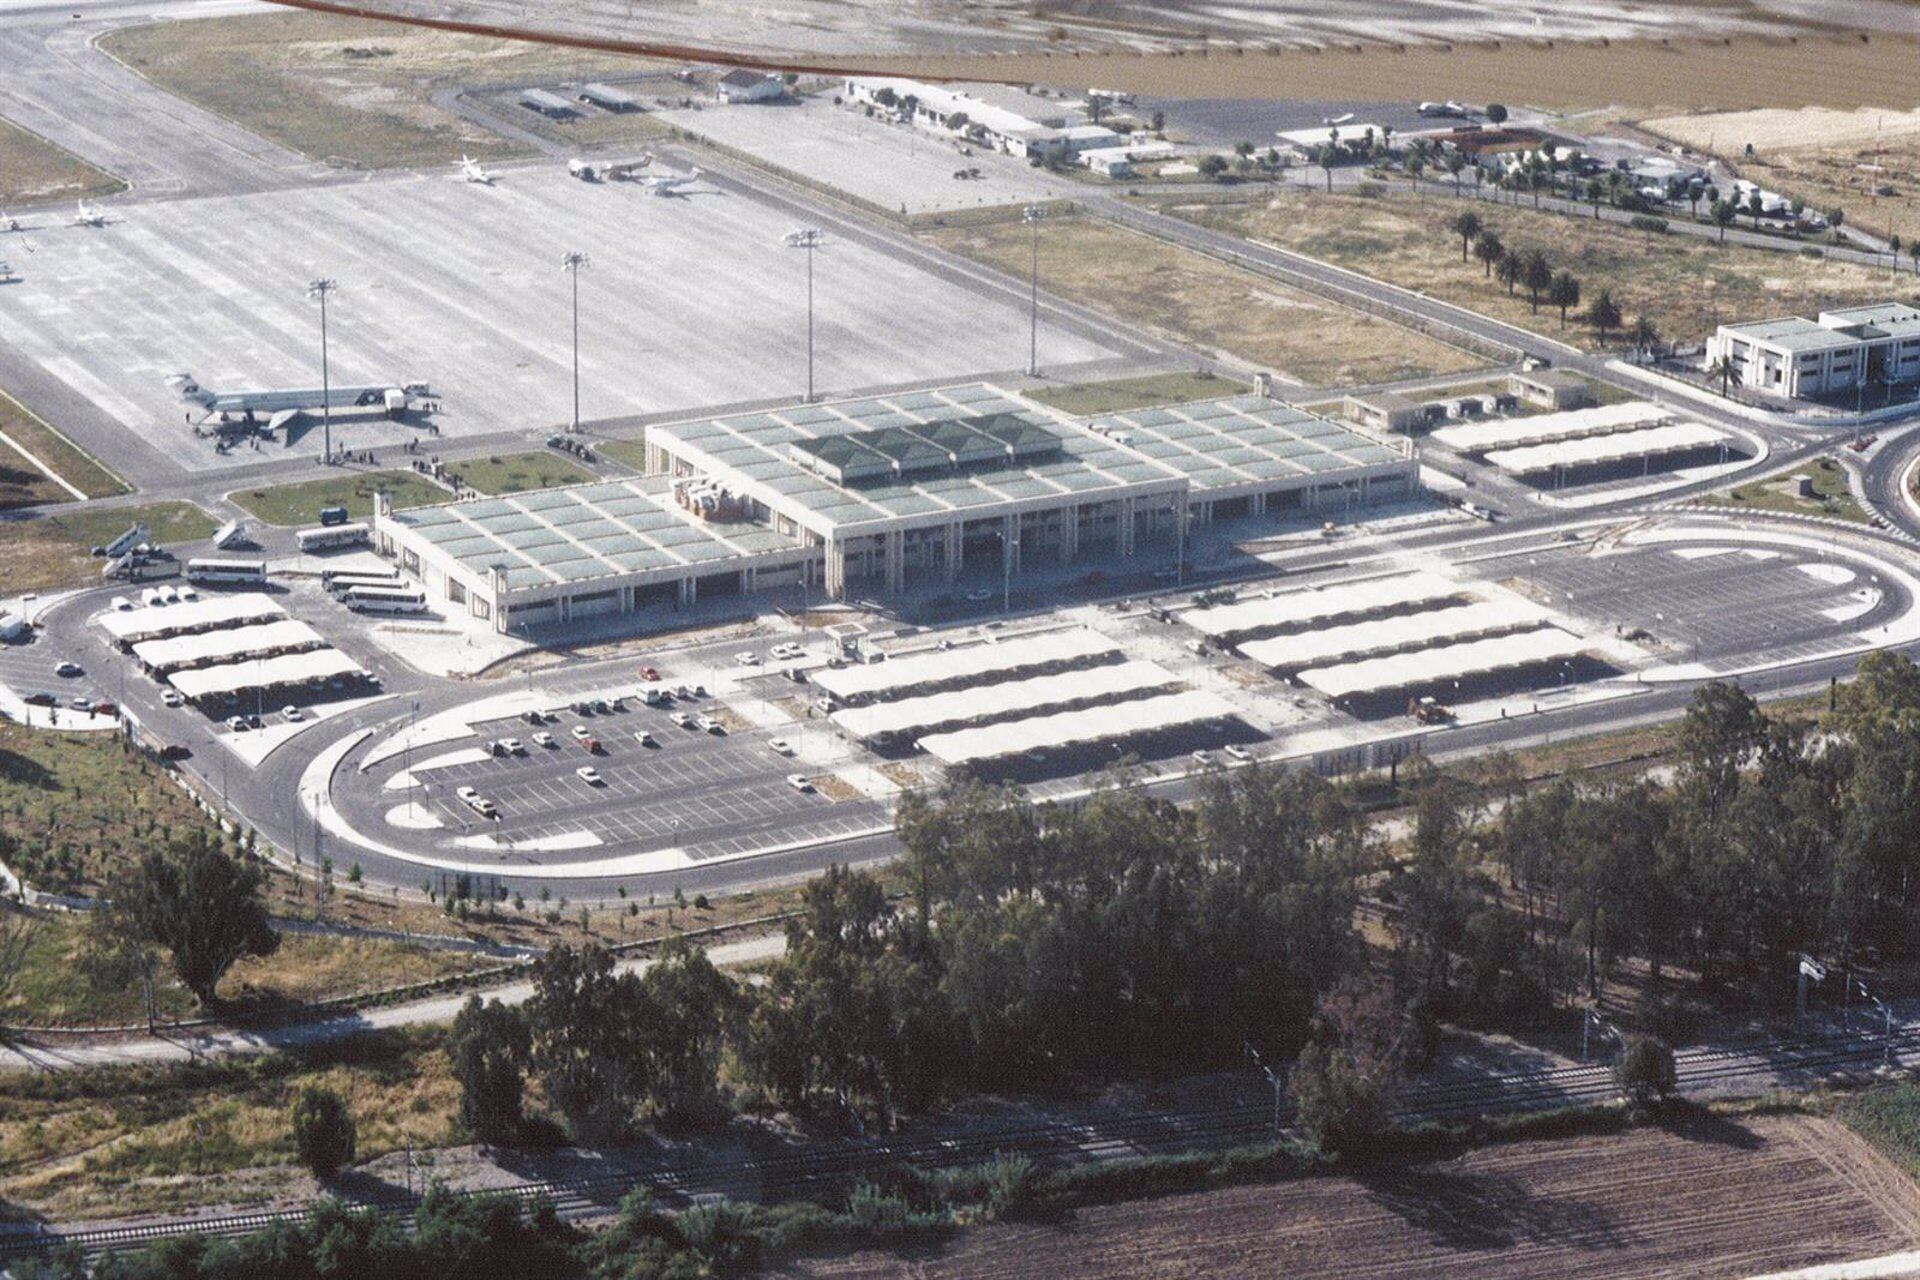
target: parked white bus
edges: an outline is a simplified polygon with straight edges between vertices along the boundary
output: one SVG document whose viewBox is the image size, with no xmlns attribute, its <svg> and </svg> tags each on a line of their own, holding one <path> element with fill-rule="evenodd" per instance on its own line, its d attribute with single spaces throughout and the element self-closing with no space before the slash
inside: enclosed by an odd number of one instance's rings
<svg viewBox="0 0 1920 1280">
<path fill-rule="evenodd" d="M 371 614 L 424 614 L 428 609 L 425 599 L 388 596 L 368 597 L 350 594 L 346 601 L 347 607 L 356 612 Z"/>
<path fill-rule="evenodd" d="M 187 561 L 186 576 L 190 582 L 212 584 L 263 584 L 267 581 L 265 561 L 253 560 L 195 559 Z"/>
<path fill-rule="evenodd" d="M 322 572 L 322 588 L 339 597 L 355 587 L 401 587 L 405 585 L 399 572 L 370 570 L 362 571 L 339 570 Z"/>
<path fill-rule="evenodd" d="M 367 545 L 372 541 L 369 526 L 361 522 L 341 525 L 300 530 L 297 535 L 299 550 L 303 553 L 308 553 Z"/>
</svg>

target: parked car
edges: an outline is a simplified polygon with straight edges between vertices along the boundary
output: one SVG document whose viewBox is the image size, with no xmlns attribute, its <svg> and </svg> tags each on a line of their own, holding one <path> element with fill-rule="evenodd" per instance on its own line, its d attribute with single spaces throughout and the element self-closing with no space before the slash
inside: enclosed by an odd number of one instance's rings
<svg viewBox="0 0 1920 1280">
<path fill-rule="evenodd" d="M 787 775 L 786 780 L 787 784 L 798 792 L 807 793 L 813 792 L 815 789 L 811 781 L 805 775 L 797 774 Z"/>
<path fill-rule="evenodd" d="M 591 786 L 604 786 L 604 780 L 596 768 L 589 766 L 580 766 L 575 772 L 579 778 Z"/>
<path fill-rule="evenodd" d="M 773 738 L 768 741 L 769 748 L 784 756 L 790 756 L 794 754 L 794 749 L 791 743 L 781 738 Z"/>
<path fill-rule="evenodd" d="M 634 736 L 637 743 L 644 747 L 657 747 L 658 743 L 649 731 L 642 730 L 636 732 Z"/>
<path fill-rule="evenodd" d="M 738 665 L 749 667 L 754 667 L 760 665 L 762 660 L 758 654 L 750 651 L 743 651 L 735 655 L 735 660 Z"/>
<path fill-rule="evenodd" d="M 299 707 L 292 705 L 285 705 L 282 710 L 282 714 L 287 721 L 292 722 L 302 721 L 303 717 L 303 713 Z"/>
<path fill-rule="evenodd" d="M 647 665 L 640 668 L 639 674 L 642 679 L 648 681 L 660 681 L 661 675 L 657 668 L 651 665 Z"/>
<path fill-rule="evenodd" d="M 242 717 L 238 716 L 233 716 L 228 719 L 227 724 L 230 730 L 236 732 L 244 731 L 249 727 L 246 720 Z"/>
<path fill-rule="evenodd" d="M 532 734 L 532 742 L 544 748 L 556 748 L 558 744 L 552 734 L 543 731 Z"/>
<path fill-rule="evenodd" d="M 70 660 L 64 660 L 57 665 L 55 669 L 56 675 L 67 678 L 77 677 L 84 674 L 83 668 L 77 663 Z"/>
<path fill-rule="evenodd" d="M 583 725 L 574 725 L 570 731 L 572 736 L 577 740 L 583 741 L 590 737 L 590 731 Z"/>
<path fill-rule="evenodd" d="M 49 692 L 36 692 L 27 696 L 25 701 L 30 704 L 51 707 L 57 705 L 57 699 L 55 695 Z"/>
<path fill-rule="evenodd" d="M 692 727 L 693 719 L 687 712 L 675 711 L 669 717 L 672 723 L 679 727 L 685 728 Z"/>
</svg>

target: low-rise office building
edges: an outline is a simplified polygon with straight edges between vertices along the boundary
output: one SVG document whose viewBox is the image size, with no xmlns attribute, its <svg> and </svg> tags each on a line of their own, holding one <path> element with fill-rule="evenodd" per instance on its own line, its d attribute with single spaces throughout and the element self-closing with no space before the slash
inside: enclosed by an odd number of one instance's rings
<svg viewBox="0 0 1920 1280">
<path fill-rule="evenodd" d="M 1791 399 L 1849 392 L 1871 384 L 1909 383 L 1920 379 L 1920 310 L 1904 303 L 1888 302 L 1822 312 L 1815 320 L 1791 317 L 1720 327 L 1706 347 L 1707 368 L 1716 368 L 1724 359 L 1729 382 Z"/>
</svg>

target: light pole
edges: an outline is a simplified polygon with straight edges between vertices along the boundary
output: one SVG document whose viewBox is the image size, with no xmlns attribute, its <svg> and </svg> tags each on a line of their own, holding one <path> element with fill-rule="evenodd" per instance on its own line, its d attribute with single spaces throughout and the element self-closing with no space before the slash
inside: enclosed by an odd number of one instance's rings
<svg viewBox="0 0 1920 1280">
<path fill-rule="evenodd" d="M 1030 346 L 1027 373 L 1029 377 L 1037 377 L 1039 373 L 1037 358 L 1037 275 L 1038 227 L 1046 212 L 1041 205 L 1028 205 L 1023 210 L 1022 219 L 1030 228 Z"/>
<path fill-rule="evenodd" d="M 576 434 L 580 432 L 579 325 L 578 286 L 580 270 L 590 264 L 588 255 L 581 251 L 570 251 L 563 256 L 562 267 L 570 275 L 572 287 L 572 413 L 570 433 Z"/>
<path fill-rule="evenodd" d="M 319 277 L 309 282 L 306 290 L 308 298 L 317 300 L 320 306 L 323 396 L 323 455 L 326 462 L 330 464 L 332 460 L 330 429 L 330 377 L 327 314 L 327 297 L 339 287 L 333 278 Z"/>
<path fill-rule="evenodd" d="M 807 272 L 807 380 L 806 403 L 812 403 L 815 397 L 814 364 L 814 314 L 813 257 L 814 251 L 824 246 L 824 232 L 818 228 L 804 227 L 786 233 L 782 238 L 784 246 L 806 250 Z"/>
</svg>

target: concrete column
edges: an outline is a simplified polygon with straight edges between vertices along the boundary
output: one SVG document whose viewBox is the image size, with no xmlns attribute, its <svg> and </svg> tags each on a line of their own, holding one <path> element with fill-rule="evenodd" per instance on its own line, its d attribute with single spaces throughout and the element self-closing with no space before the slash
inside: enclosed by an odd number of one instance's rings
<svg viewBox="0 0 1920 1280">
<path fill-rule="evenodd" d="M 824 564 L 825 590 L 830 598 L 845 599 L 845 546 L 836 539 L 830 539 L 825 543 Z"/>
<path fill-rule="evenodd" d="M 1135 518 L 1136 504 L 1132 497 L 1121 499 L 1119 506 L 1118 529 L 1118 551 L 1122 557 L 1132 557 L 1135 552 Z"/>
<path fill-rule="evenodd" d="M 688 608 L 697 602 L 697 582 L 691 575 L 680 580 L 678 584 L 678 603 L 681 608 Z"/>
<path fill-rule="evenodd" d="M 884 577 L 886 594 L 898 595 L 904 588 L 904 531 L 894 531 L 884 535 L 883 544 Z"/>
<path fill-rule="evenodd" d="M 959 578 L 964 545 L 963 525 L 957 521 L 946 526 L 944 530 L 944 581 L 951 583 Z"/>
<path fill-rule="evenodd" d="M 1006 568 L 1009 576 L 1017 576 L 1021 570 L 1020 518 L 1017 514 L 1010 514 L 1003 518 L 1002 536 L 1005 540 Z"/>
<path fill-rule="evenodd" d="M 1080 505 L 1076 504 L 1066 508 L 1063 513 L 1061 545 L 1061 563 L 1070 565 L 1077 555 L 1079 532 Z"/>
</svg>

